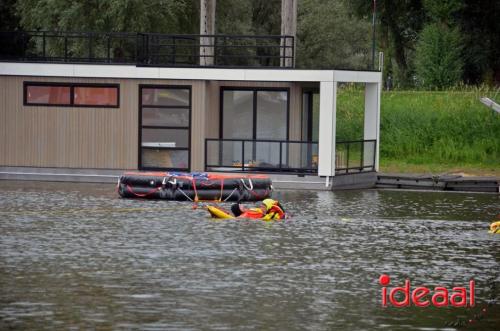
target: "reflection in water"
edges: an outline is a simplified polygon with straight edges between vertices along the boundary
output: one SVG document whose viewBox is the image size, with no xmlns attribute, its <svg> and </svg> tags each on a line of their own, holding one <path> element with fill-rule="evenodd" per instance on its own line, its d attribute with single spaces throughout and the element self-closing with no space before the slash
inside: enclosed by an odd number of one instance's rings
<svg viewBox="0 0 500 331">
<path fill-rule="evenodd" d="M 163 330 L 194 329 L 280 329 L 284 330 L 379 329 L 410 329 L 431 330 L 444 328 L 447 322 L 474 314 L 490 295 L 487 285 L 500 280 L 500 236 L 487 234 L 488 224 L 499 211 L 499 195 L 432 193 L 389 191 L 305 192 L 276 192 L 276 196 L 293 217 L 285 222 L 267 223 L 256 221 L 213 221 L 202 208 L 193 210 L 190 203 L 119 199 L 110 185 L 0 182 L 0 329 L 58 329 L 79 328 Z M 478 309 L 436 308 L 381 308 L 378 278 L 383 272 L 391 275 L 391 286 L 402 285 L 407 277 L 416 286 L 464 286 L 472 276 L 476 280 Z M 500 309 L 495 304 L 485 319 L 467 329 L 496 330 L 500 322 Z"/>
</svg>

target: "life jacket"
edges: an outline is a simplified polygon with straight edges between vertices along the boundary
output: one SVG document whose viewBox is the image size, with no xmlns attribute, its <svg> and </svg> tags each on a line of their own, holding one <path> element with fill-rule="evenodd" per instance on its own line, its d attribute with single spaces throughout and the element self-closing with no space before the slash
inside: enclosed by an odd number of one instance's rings
<svg viewBox="0 0 500 331">
<path fill-rule="evenodd" d="M 251 209 L 247 209 L 239 216 L 237 217 L 244 218 L 262 219 L 265 215 L 261 208 L 249 208 Z"/>
<path fill-rule="evenodd" d="M 285 214 L 283 210 L 277 205 L 279 204 L 275 204 L 268 210 L 266 214 L 263 218 L 265 220 L 276 220 L 283 219 L 285 218 Z"/>
</svg>

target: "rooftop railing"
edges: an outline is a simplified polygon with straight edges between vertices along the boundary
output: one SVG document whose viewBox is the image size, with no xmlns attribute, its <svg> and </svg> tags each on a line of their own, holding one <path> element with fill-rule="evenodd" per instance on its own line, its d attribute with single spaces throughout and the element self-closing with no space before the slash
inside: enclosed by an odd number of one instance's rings
<svg viewBox="0 0 500 331">
<path fill-rule="evenodd" d="M 171 67 L 197 67 L 201 65 L 215 67 L 286 67 L 290 68 L 294 66 L 294 37 L 277 35 L 261 36 L 239 35 L 172 35 L 152 33 L 115 33 L 79 32 L 18 31 L 14 32 L 0 32 L 0 61 L 40 62 L 110 64 L 133 64 L 138 66 Z"/>
</svg>

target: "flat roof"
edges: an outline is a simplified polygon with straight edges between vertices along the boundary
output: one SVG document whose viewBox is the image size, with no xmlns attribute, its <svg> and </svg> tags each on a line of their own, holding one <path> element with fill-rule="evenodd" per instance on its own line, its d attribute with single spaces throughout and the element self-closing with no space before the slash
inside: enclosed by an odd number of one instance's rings
<svg viewBox="0 0 500 331">
<path fill-rule="evenodd" d="M 186 68 L 142 67 L 133 65 L 85 64 L 26 63 L 10 62 L 0 62 L 0 75 L 13 76 L 61 77 L 102 78 L 137 79 L 160 79 L 183 80 L 201 80 L 250 81 L 297 82 L 346 82 L 369 83 L 382 83 L 382 72 L 374 71 L 344 70 L 318 70 L 296 69 L 276 69 L 212 68 L 208 67 Z"/>
</svg>

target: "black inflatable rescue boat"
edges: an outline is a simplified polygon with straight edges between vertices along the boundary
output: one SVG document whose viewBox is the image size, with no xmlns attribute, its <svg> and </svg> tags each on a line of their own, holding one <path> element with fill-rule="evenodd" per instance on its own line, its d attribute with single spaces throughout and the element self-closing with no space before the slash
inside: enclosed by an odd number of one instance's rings
<svg viewBox="0 0 500 331">
<path fill-rule="evenodd" d="M 141 198 L 175 200 L 186 201 L 258 201 L 270 197 L 272 190 L 272 183 L 270 177 L 263 175 L 245 175 L 241 174 L 229 175 L 225 174 L 201 173 L 158 172 L 127 172 L 122 175 L 119 180 L 117 189 L 120 196 L 126 198 Z"/>
</svg>

